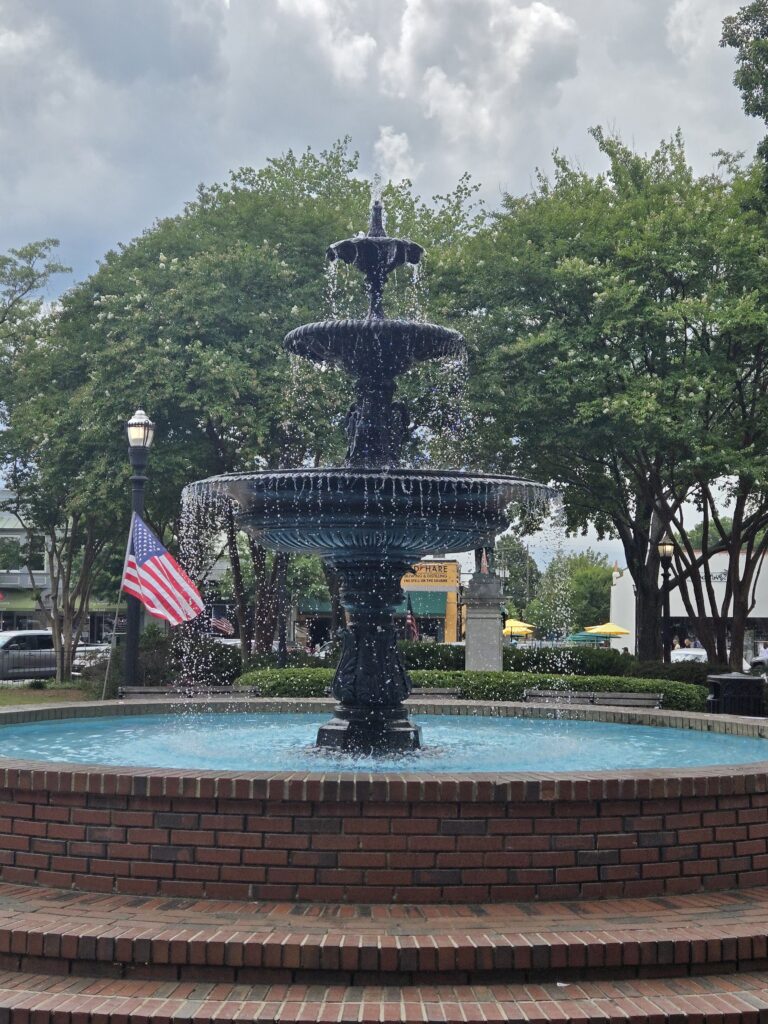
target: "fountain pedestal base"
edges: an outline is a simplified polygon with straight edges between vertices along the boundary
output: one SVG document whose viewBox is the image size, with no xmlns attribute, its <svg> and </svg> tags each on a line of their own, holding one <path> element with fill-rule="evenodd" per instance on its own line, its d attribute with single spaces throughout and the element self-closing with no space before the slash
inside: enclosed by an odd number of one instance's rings
<svg viewBox="0 0 768 1024">
<path fill-rule="evenodd" d="M 318 747 L 355 753 L 387 753 L 412 751 L 421 748 L 421 729 L 409 720 L 406 709 L 402 705 L 383 708 L 337 706 L 332 719 L 319 728 L 317 739 Z"/>
</svg>

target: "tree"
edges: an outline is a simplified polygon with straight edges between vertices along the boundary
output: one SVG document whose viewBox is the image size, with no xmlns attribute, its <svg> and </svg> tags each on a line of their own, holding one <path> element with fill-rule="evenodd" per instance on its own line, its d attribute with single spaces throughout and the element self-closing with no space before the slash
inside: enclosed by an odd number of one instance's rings
<svg viewBox="0 0 768 1024">
<path fill-rule="evenodd" d="M 73 552 L 84 540 L 85 520 L 95 548 L 80 564 L 85 574 L 79 593 L 85 595 L 114 538 L 125 536 L 128 517 L 125 489 L 128 470 L 122 425 L 140 403 L 157 423 L 147 495 L 147 519 L 172 548 L 184 541 L 192 501 L 181 514 L 180 494 L 189 481 L 224 472 L 338 462 L 343 456 L 342 422 L 349 402 L 347 381 L 340 372 L 292 362 L 280 346 L 282 335 L 300 323 L 325 316 L 325 281 L 321 272 L 322 256 L 330 240 L 352 234 L 367 223 L 371 187 L 357 176 L 357 158 L 343 141 L 324 153 L 287 154 L 260 169 L 240 168 L 226 183 L 203 187 L 180 216 L 160 221 L 140 237 L 108 254 L 96 273 L 65 296 L 60 314 L 51 319 L 44 346 L 24 345 L 15 357 L 24 385 L 9 421 L 5 465 L 15 467 L 32 511 L 50 536 L 78 509 L 77 536 L 69 533 Z M 276 584 L 280 565 L 253 539 L 243 550 L 233 515 L 225 509 L 218 525 L 226 535 L 244 655 L 253 635 L 259 650 L 269 649 L 274 629 Z M 407 183 L 383 190 L 391 230 L 415 237 L 438 249 L 451 246 L 466 220 L 472 189 L 466 183 L 432 207 L 420 202 Z M 337 303 L 364 305 L 363 284 L 342 268 L 337 275 Z M 402 274 L 392 288 L 389 308 L 396 314 L 413 302 L 413 284 Z M 65 504 L 57 505 L 56 486 L 64 486 Z M 404 387 L 415 387 L 419 371 L 413 371 Z M 48 388 L 42 360 L 53 368 Z M 100 507 L 111 521 L 92 518 Z"/>
<path fill-rule="evenodd" d="M 585 552 L 567 555 L 560 553 L 555 556 L 542 574 L 537 595 L 530 603 L 526 611 L 528 616 L 541 636 L 559 637 L 605 621 L 609 618 L 612 571 L 605 557 L 589 549 Z"/>
<path fill-rule="evenodd" d="M 605 556 L 589 549 L 585 552 L 569 556 L 567 560 L 570 583 L 570 599 L 573 624 L 577 630 L 582 630 L 586 627 L 606 622 L 610 617 L 610 594 L 613 572 Z"/>
<path fill-rule="evenodd" d="M 729 479 L 742 504 L 741 526 L 729 541 L 733 576 L 732 601 L 742 601 L 737 546 L 764 515 L 768 374 L 764 349 L 766 288 L 762 266 L 768 257 L 764 229 L 743 199 L 755 192 L 756 174 L 726 162 L 718 175 L 696 177 L 688 165 L 679 135 L 645 158 L 597 129 L 593 134 L 609 165 L 607 173 L 590 176 L 556 154 L 553 181 L 540 175 L 530 196 L 505 198 L 503 211 L 472 242 L 475 267 L 466 294 L 458 294 L 465 321 L 477 344 L 471 376 L 486 464 L 554 482 L 562 491 L 568 528 L 578 532 L 593 524 L 599 535 L 618 535 L 638 594 L 638 654 L 648 660 L 660 654 L 659 538 L 672 523 L 681 531 L 680 512 L 687 498 L 711 505 L 718 482 Z"/>
<path fill-rule="evenodd" d="M 737 65 L 733 81 L 741 93 L 745 112 L 768 123 L 768 3 L 764 0 L 756 0 L 739 8 L 737 14 L 724 18 L 720 46 L 735 48 Z M 764 163 L 764 183 L 768 186 L 768 135 L 759 144 L 757 153 Z"/>
<path fill-rule="evenodd" d="M 507 533 L 496 539 L 494 556 L 495 568 L 502 578 L 504 590 L 504 598 L 514 606 L 516 612 L 522 615 L 531 599 L 536 596 L 541 573 L 535 561 L 530 555 L 526 544 L 511 533 Z"/>
</svg>

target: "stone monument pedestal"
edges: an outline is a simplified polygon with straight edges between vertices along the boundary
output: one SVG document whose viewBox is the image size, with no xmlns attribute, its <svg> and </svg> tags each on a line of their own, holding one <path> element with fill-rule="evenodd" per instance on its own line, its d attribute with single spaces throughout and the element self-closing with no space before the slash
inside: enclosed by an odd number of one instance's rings
<svg viewBox="0 0 768 1024">
<path fill-rule="evenodd" d="M 465 669 L 476 671 L 502 671 L 503 666 L 502 649 L 502 623 L 501 616 L 502 594 L 502 583 L 499 577 L 491 573 L 475 572 L 468 585 L 464 601 L 465 615 Z"/>
</svg>

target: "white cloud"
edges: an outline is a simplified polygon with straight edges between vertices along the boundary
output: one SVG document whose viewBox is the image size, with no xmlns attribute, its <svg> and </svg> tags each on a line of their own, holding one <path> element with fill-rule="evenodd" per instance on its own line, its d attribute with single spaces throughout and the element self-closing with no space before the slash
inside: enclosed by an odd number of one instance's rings
<svg viewBox="0 0 768 1024">
<path fill-rule="evenodd" d="M 427 118 L 436 118 L 447 141 L 474 137 L 485 141 L 493 135 L 506 135 L 516 120 L 509 115 L 514 106 L 551 104 L 557 97 L 560 84 L 577 74 L 578 35 L 575 22 L 548 4 L 536 1 L 526 6 L 516 6 L 505 0 L 406 0 L 397 42 L 385 50 L 378 64 L 384 93 L 416 104 Z"/>
<path fill-rule="evenodd" d="M 354 0 L 278 0 L 278 7 L 287 14 L 304 19 L 311 25 L 317 45 L 329 62 L 335 79 L 351 84 L 360 84 L 367 74 L 368 65 L 377 47 L 376 40 L 367 32 L 355 32 L 349 26 L 354 14 Z"/>
<path fill-rule="evenodd" d="M 347 134 L 362 155 L 361 173 L 410 178 L 425 196 L 450 189 L 465 170 L 483 184 L 485 197 L 495 206 L 501 191 L 527 191 L 536 166 L 548 168 L 554 147 L 592 172 L 605 165 L 586 129 L 598 123 L 615 130 L 640 151 L 648 150 L 681 126 L 692 165 L 701 173 L 715 167 L 710 154 L 717 148 L 753 150 L 764 126 L 744 116 L 738 91 L 732 86 L 733 53 L 718 47 L 721 18 L 734 9 L 734 0 L 419 0 L 133 0 L 0 0 L 0 250 L 51 234 L 62 239 L 61 256 L 83 277 L 107 248 L 138 233 L 159 216 L 175 213 L 193 196 L 197 182 L 223 180 L 232 167 L 260 164 L 290 147 L 322 149 Z"/>
</svg>

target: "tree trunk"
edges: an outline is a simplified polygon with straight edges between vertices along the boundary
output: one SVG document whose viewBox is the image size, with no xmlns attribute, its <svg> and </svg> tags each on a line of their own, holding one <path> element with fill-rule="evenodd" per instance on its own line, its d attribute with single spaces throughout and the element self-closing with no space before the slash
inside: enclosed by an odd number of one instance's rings
<svg viewBox="0 0 768 1024">
<path fill-rule="evenodd" d="M 236 608 L 235 613 L 239 629 L 241 662 L 246 665 L 250 656 L 253 633 L 253 619 L 249 612 L 249 596 L 245 590 L 240 554 L 237 542 L 238 532 L 232 504 L 228 502 L 226 514 L 227 547 L 232 574 L 233 590 Z"/>
<path fill-rule="evenodd" d="M 334 568 L 324 561 L 322 563 L 324 573 L 330 596 L 331 611 L 330 618 L 330 634 L 329 639 L 333 640 L 342 622 L 342 609 L 340 595 L 340 582 L 338 574 Z"/>
<path fill-rule="evenodd" d="M 658 586 L 651 585 L 646 572 L 641 579 L 635 581 L 636 591 L 636 630 L 637 656 L 640 661 L 659 661 L 662 657 L 661 602 L 661 596 Z"/>
<path fill-rule="evenodd" d="M 276 552 L 272 560 L 271 569 L 267 570 L 266 550 L 255 544 L 251 547 L 254 554 L 254 571 L 256 582 L 256 600 L 254 650 L 256 654 L 265 654 L 271 651 L 278 618 L 278 575 L 280 568 L 280 559 L 288 557 L 283 553 Z"/>
</svg>

